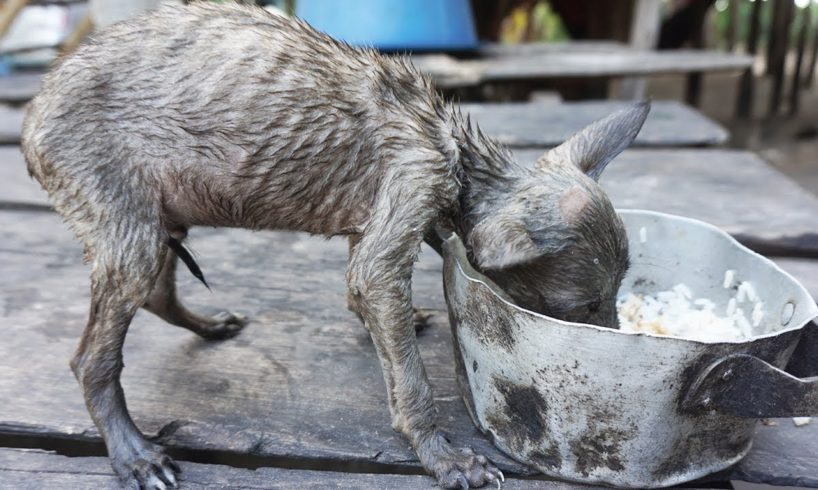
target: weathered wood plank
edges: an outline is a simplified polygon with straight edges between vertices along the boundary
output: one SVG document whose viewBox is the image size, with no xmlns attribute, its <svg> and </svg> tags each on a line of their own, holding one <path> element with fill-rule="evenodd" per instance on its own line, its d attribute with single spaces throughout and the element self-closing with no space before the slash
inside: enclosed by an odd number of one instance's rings
<svg viewBox="0 0 818 490">
<path fill-rule="evenodd" d="M 486 134 L 509 146 L 518 147 L 544 147 L 555 146 L 564 141 L 574 133 L 594 121 L 628 105 L 625 101 L 588 101 L 584 102 L 570 102 L 545 106 L 538 103 L 482 104 L 461 104 L 462 112 L 468 112 Z M 718 145 L 726 142 L 729 135 L 724 128 L 692 108 L 673 101 L 653 102 L 650 114 L 634 144 L 638 146 L 664 147 Z"/>
<path fill-rule="evenodd" d="M 782 255 L 818 255 L 818 216 L 813 211 L 818 208 L 818 199 L 751 153 L 731 150 L 645 150 L 627 150 L 609 166 L 601 180 L 616 206 L 649 209 L 689 216 L 707 221 L 723 228 L 757 250 Z M 12 148 L 0 148 L 0 207 L 49 207 L 47 198 L 37 183 L 28 178 L 19 150 Z M 520 161 L 532 164 L 544 150 L 515 150 Z"/>
<path fill-rule="evenodd" d="M 254 455 L 415 466 L 419 465 L 406 440 L 391 429 L 380 367 L 366 331 L 345 307 L 345 266 L 347 244 L 341 239 L 328 241 L 299 234 L 200 229 L 192 243 L 214 292 L 209 292 L 181 273 L 183 295 L 201 310 L 223 306 L 243 312 L 255 320 L 239 337 L 223 343 L 205 342 L 142 311 L 133 322 L 126 345 L 124 384 L 131 410 L 140 428 L 171 445 L 199 449 L 216 449 Z M 79 249 L 54 213 L 0 212 L 0 319 L 4 337 L 0 351 L 0 431 L 55 434 L 82 439 L 97 436 L 67 363 L 88 315 L 88 280 Z M 432 318 L 435 324 L 419 338 L 428 373 L 436 389 L 441 424 L 457 443 L 470 445 L 510 472 L 528 471 L 501 454 L 476 430 L 467 416 L 455 386 L 449 334 L 443 315 Z M 416 304 L 443 310 L 439 259 L 425 253 L 416 282 Z"/>
<path fill-rule="evenodd" d="M 343 240 L 327 240 L 294 233 L 229 230 L 194 230 L 193 246 L 215 292 L 207 292 L 185 273 L 180 275 L 182 295 L 201 310 L 223 305 L 244 312 L 256 320 L 238 338 L 220 343 L 207 342 L 142 312 L 136 317 L 126 344 L 124 384 L 132 412 L 141 428 L 163 442 L 176 447 L 335 462 L 419 466 L 406 441 L 391 430 L 378 363 L 366 333 L 352 314 L 345 311 L 344 276 L 346 245 Z M 53 213 L 0 212 L 0 321 L 4 331 L 0 354 L 0 432 L 58 436 L 70 439 L 97 439 L 67 362 L 87 316 L 87 268 L 81 265 L 81 252 Z M 441 408 L 441 422 L 457 442 L 470 445 L 488 455 L 509 473 L 527 471 L 499 453 L 476 431 L 465 413 L 454 383 L 447 321 L 442 311 L 432 319 L 433 325 L 419 336 L 422 353 Z M 781 453 L 775 429 L 764 427 L 751 455 L 781 455 L 763 471 L 741 465 L 738 475 L 752 481 L 809 481 L 818 466 L 818 451 L 805 450 L 817 441 L 818 423 L 795 431 L 788 452 Z M 440 259 L 425 251 L 418 265 L 414 285 L 416 305 L 442 310 L 445 306 L 440 285 Z M 814 276 L 814 268 L 804 265 L 792 273 Z M 787 462 L 796 450 L 804 461 L 795 467 Z M 787 430 L 786 419 L 779 427 Z"/>
<path fill-rule="evenodd" d="M 771 257 L 779 266 L 792 275 L 807 289 L 814 299 L 818 300 L 818 260 L 799 258 Z M 818 366 L 816 366 L 816 374 L 818 374 Z"/>
<path fill-rule="evenodd" d="M 742 70 L 750 66 L 753 59 L 744 55 L 703 50 L 646 51 L 634 49 L 612 43 L 599 43 L 590 45 L 569 43 L 561 44 L 543 44 L 483 48 L 480 58 L 461 60 L 443 55 L 417 55 L 412 57 L 413 63 L 420 69 L 430 75 L 437 85 L 443 88 L 467 87 L 484 83 L 534 79 L 637 76 Z"/>
<path fill-rule="evenodd" d="M 414 64 L 433 78 L 438 85 L 444 88 L 471 86 L 486 82 L 497 82 L 514 80 L 583 77 L 608 77 L 681 73 L 742 70 L 751 65 L 751 59 L 743 55 L 710 51 L 680 50 L 669 52 L 641 51 L 602 42 L 590 49 L 588 44 L 573 45 L 568 44 L 547 46 L 500 47 L 485 49 L 485 57 L 469 60 L 460 60 L 444 55 L 418 55 L 412 57 Z M 28 101 L 37 93 L 42 77 L 42 73 L 17 73 L 0 78 L 0 101 L 19 103 Z"/>
<path fill-rule="evenodd" d="M 374 474 L 300 470 L 264 467 L 253 469 L 237 468 L 223 465 L 180 462 L 182 472 L 179 480 L 182 488 L 188 490 L 221 488 L 269 490 L 283 489 L 353 489 L 370 490 L 393 489 L 436 489 L 431 478 L 419 475 Z M 58 488 L 76 490 L 122 490 L 119 482 L 106 458 L 94 457 L 67 457 L 44 451 L 0 448 L 0 490 L 38 490 L 46 488 Z M 539 489 L 545 485 L 556 490 L 590 489 L 590 487 L 554 482 L 520 480 L 508 478 L 503 486 L 504 489 L 513 490 Z"/>
<path fill-rule="evenodd" d="M 757 250 L 784 255 L 801 254 L 818 256 L 818 198 L 801 187 L 750 152 L 714 149 L 710 150 L 628 150 L 610 164 L 600 180 L 616 207 L 649 209 L 687 216 L 703 220 L 722 228 Z M 541 153 L 536 150 L 520 150 L 515 152 L 522 162 L 534 162 Z"/>
<path fill-rule="evenodd" d="M 750 482 L 795 487 L 818 488 L 818 420 L 814 420 L 809 425 L 796 427 L 791 419 L 774 419 L 775 426 L 767 426 L 760 424 L 757 429 L 752 450 L 733 470 L 730 479 Z"/>
<path fill-rule="evenodd" d="M 11 144 L 19 144 L 20 142 L 22 125 L 24 113 L 22 108 L 6 106 L 0 106 L 0 144 L 4 145 Z"/>
<path fill-rule="evenodd" d="M 43 74 L 38 72 L 34 73 L 20 72 L 22 73 L 14 73 L 10 75 L 0 77 L 0 102 L 17 103 L 23 103 L 33 98 L 39 90 Z"/>
<path fill-rule="evenodd" d="M 549 103 L 547 108 L 542 103 L 480 104 L 461 104 L 462 110 L 471 113 L 486 133 L 509 145 L 525 147 L 555 146 L 589 123 L 625 106 L 625 102 L 609 101 L 589 101 L 585 102 Z M 675 101 L 654 101 L 651 113 L 635 144 L 639 146 L 699 146 L 725 143 L 729 134 L 724 128 L 695 110 Z M 0 106 L 0 144 L 19 144 L 23 117 L 23 108 Z M 5 160 L 0 151 L 0 162 Z"/>
<path fill-rule="evenodd" d="M 30 208 L 51 209 L 47 195 L 35 180 L 28 175 L 24 159 L 19 147 L 15 146 L 0 146 L 0 209 L 17 208 Z"/>
</svg>

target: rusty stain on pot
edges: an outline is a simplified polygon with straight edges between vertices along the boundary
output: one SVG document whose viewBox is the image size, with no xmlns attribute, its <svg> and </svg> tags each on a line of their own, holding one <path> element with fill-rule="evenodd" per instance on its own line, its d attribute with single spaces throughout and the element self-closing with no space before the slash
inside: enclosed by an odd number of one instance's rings
<svg viewBox="0 0 818 490">
<path fill-rule="evenodd" d="M 502 436 L 515 451 L 526 452 L 526 447 L 542 447 L 542 443 L 548 432 L 548 425 L 547 416 L 549 408 L 541 393 L 532 385 L 519 384 L 507 379 L 495 376 L 492 380 L 492 384 L 503 399 L 499 405 L 500 409 L 488 415 L 487 420 L 492 430 Z M 561 465 L 561 458 L 556 447 L 552 445 L 549 449 L 532 451 L 528 456 L 544 467 L 557 468 Z"/>
<path fill-rule="evenodd" d="M 745 448 L 750 444 L 752 437 L 746 429 L 747 421 L 735 418 L 728 422 L 727 418 L 719 417 L 718 428 L 699 431 L 682 438 L 676 440 L 672 448 L 671 453 L 653 473 L 657 479 L 664 479 L 686 474 L 690 469 L 690 462 L 704 455 L 718 459 L 729 458 L 733 455 L 742 453 Z"/>
<path fill-rule="evenodd" d="M 541 468 L 543 467 L 553 469 L 559 469 L 562 463 L 560 454 L 556 446 L 553 446 L 544 451 L 533 451 L 529 453 L 527 457 L 537 466 Z"/>
<path fill-rule="evenodd" d="M 513 320 L 509 315 L 499 314 L 488 306 L 492 304 L 493 297 L 489 297 L 491 293 L 484 287 L 476 283 L 471 283 L 467 286 L 470 294 L 476 298 L 475 305 L 482 305 L 481 307 L 460 312 L 465 325 L 469 325 L 476 338 L 485 345 L 497 344 L 509 352 L 513 352 L 516 341 L 512 324 Z"/>
<path fill-rule="evenodd" d="M 607 468 L 614 471 L 620 471 L 625 469 L 620 451 L 622 444 L 633 437 L 633 428 L 625 430 L 616 427 L 622 425 L 617 414 L 603 411 L 597 411 L 592 413 L 588 419 L 588 429 L 581 437 L 568 443 L 572 453 L 576 459 L 575 466 L 576 471 L 586 477 L 599 468 Z"/>
<path fill-rule="evenodd" d="M 505 398 L 502 407 L 502 416 L 494 418 L 501 423 L 492 425 L 505 425 L 504 431 L 513 437 L 519 442 L 515 445 L 522 447 L 527 440 L 536 445 L 543 439 L 547 425 L 546 416 L 548 407 L 543 397 L 534 387 L 517 384 L 507 379 L 496 377 L 492 379 L 495 389 Z"/>
</svg>

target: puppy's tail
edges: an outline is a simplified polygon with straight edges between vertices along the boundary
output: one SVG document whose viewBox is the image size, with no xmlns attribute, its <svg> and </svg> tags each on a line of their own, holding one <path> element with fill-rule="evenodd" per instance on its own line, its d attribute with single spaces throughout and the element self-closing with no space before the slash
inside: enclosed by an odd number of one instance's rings
<svg viewBox="0 0 818 490">
<path fill-rule="evenodd" d="M 210 290 L 210 288 L 200 268 L 190 253 L 181 242 L 172 237 L 168 237 L 167 244 L 185 264 L 191 273 L 198 279 Z"/>
</svg>

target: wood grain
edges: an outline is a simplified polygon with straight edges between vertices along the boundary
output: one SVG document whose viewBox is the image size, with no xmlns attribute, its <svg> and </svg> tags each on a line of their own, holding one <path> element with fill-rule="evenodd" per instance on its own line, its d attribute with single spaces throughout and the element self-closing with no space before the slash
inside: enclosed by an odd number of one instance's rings
<svg viewBox="0 0 818 490">
<path fill-rule="evenodd" d="M 473 104 L 462 104 L 462 110 L 471 114 L 485 132 L 505 144 L 520 147 L 547 147 L 557 145 L 588 124 L 625 106 L 626 102 L 608 101 L 587 101 L 549 104 L 546 108 L 543 103 Z M 727 141 L 728 133 L 723 127 L 693 109 L 674 101 L 654 101 L 652 111 L 635 143 L 638 146 L 668 147 L 717 145 Z M 19 144 L 24 108 L 0 106 L 0 144 Z"/>
<path fill-rule="evenodd" d="M 709 150 L 628 150 L 609 164 L 600 181 L 616 207 L 654 210 L 696 218 L 717 225 L 758 251 L 781 255 L 801 254 L 814 257 L 818 256 L 818 198 L 750 152 L 713 149 Z M 520 150 L 515 153 L 522 163 L 532 164 L 542 153 L 538 150 Z"/>
<path fill-rule="evenodd" d="M 202 341 L 189 332 L 167 325 L 144 311 L 136 317 L 126 342 L 124 385 L 132 413 L 142 430 L 173 447 L 332 464 L 420 468 L 406 441 L 391 430 L 380 371 L 371 342 L 356 318 L 345 310 L 344 276 L 346 242 L 292 233 L 194 229 L 192 246 L 214 290 L 211 294 L 186 273 L 180 273 L 181 292 L 191 305 L 203 311 L 223 305 L 249 315 L 254 321 L 238 338 L 218 343 Z M 5 336 L 0 348 L 0 432 L 76 440 L 99 440 L 87 413 L 67 363 L 88 313 L 87 268 L 81 264 L 81 252 L 55 214 L 0 211 L 0 322 Z M 418 337 L 422 354 L 436 393 L 441 423 L 457 443 L 469 445 L 487 455 L 509 474 L 524 474 L 530 471 L 501 454 L 473 428 L 455 386 L 449 332 L 441 286 L 440 259 L 425 249 L 414 277 L 415 304 L 440 311 L 432 317 L 432 326 Z M 812 450 L 818 439 L 818 423 L 787 433 L 788 444 L 779 443 L 774 428 L 764 428 L 751 454 L 777 455 L 764 470 L 739 466 L 740 477 L 755 481 L 810 481 L 818 467 L 818 451 Z M 818 265 L 800 260 L 796 277 L 818 277 Z M 787 462 L 795 456 L 802 458 L 796 467 Z"/>
<path fill-rule="evenodd" d="M 744 55 L 704 50 L 689 50 L 657 51 L 633 49 L 617 43 L 604 42 L 588 43 L 570 43 L 540 43 L 509 46 L 492 45 L 483 47 L 478 57 L 462 60 L 446 55 L 414 55 L 411 60 L 417 67 L 431 76 L 435 83 L 442 88 L 468 87 L 484 83 L 562 78 L 615 77 L 638 75 L 680 74 L 696 72 L 739 71 L 751 66 L 752 58 Z"/>
<path fill-rule="evenodd" d="M 721 227 L 755 249 L 769 254 L 818 256 L 818 213 L 818 198 L 801 187 L 750 152 L 718 149 L 690 149 L 674 150 L 645 149 L 626 151 L 609 165 L 600 181 L 617 207 L 656 210 L 701 219 Z M 28 176 L 18 148 L 0 146 L 0 208 L 27 208 L 46 209 L 50 207 L 45 193 Z M 532 165 L 544 150 L 515 150 L 519 161 Z"/>
<path fill-rule="evenodd" d="M 222 305 L 248 315 L 254 320 L 240 336 L 224 343 L 207 342 L 141 311 L 133 322 L 126 342 L 123 384 L 132 414 L 142 430 L 171 445 L 199 449 L 211 449 L 264 456 L 330 460 L 357 463 L 418 466 L 418 462 L 407 441 L 391 429 L 380 367 L 367 332 L 345 307 L 345 265 L 348 245 L 341 238 L 329 241 L 302 234 L 219 229 L 196 231 L 192 244 L 214 293 L 194 283 L 188 273 L 180 274 L 183 296 L 199 310 L 214 310 Z M 82 264 L 81 251 L 54 213 L 0 212 L 0 320 L 5 338 L 0 347 L 0 431 L 46 433 L 81 439 L 98 437 L 67 364 L 86 320 L 88 305 L 87 267 Z M 443 315 L 435 315 L 432 326 L 418 338 L 427 370 L 436 391 L 441 423 L 456 443 L 469 445 L 490 457 L 507 472 L 527 472 L 522 466 L 501 455 L 471 424 L 455 387 L 449 331 Z M 418 265 L 415 300 L 420 306 L 444 310 L 439 259 L 427 253 Z"/>
<path fill-rule="evenodd" d="M 516 147 L 551 147 L 559 144 L 589 124 L 627 106 L 627 101 L 600 101 L 568 102 L 545 105 L 538 103 L 497 103 L 461 104 L 462 112 L 470 114 L 486 134 L 509 146 Z M 654 147 L 704 146 L 724 144 L 730 135 L 722 126 L 706 117 L 694 109 L 674 101 L 658 101 L 652 103 L 651 111 L 633 146 Z"/>
<path fill-rule="evenodd" d="M 383 489 L 424 490 L 437 488 L 431 478 L 418 475 L 372 474 L 300 470 L 263 467 L 255 469 L 236 468 L 224 465 L 180 462 L 182 473 L 179 481 L 183 490 L 192 490 L 221 488 L 266 490 L 321 489 L 379 490 Z M 106 458 L 94 457 L 76 457 L 70 458 L 49 452 L 36 450 L 0 449 L 0 490 L 39 490 L 49 488 L 53 489 L 90 490 L 122 490 Z M 548 481 L 507 479 L 502 488 L 509 490 L 541 489 L 545 485 L 556 490 L 590 489 L 590 487 Z"/>
<path fill-rule="evenodd" d="M 20 72 L 9 75 L 0 77 L 0 102 L 20 104 L 28 101 L 34 97 L 39 90 L 43 75 L 41 72 Z"/>
</svg>

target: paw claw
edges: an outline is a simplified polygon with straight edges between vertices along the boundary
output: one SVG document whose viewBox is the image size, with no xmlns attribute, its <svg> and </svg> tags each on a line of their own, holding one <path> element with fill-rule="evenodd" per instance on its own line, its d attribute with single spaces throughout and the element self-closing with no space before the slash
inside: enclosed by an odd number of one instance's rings
<svg viewBox="0 0 818 490">
<path fill-rule="evenodd" d="M 213 317 L 217 322 L 216 324 L 196 331 L 201 336 L 208 340 L 224 340 L 236 336 L 250 322 L 246 316 L 226 311 L 217 314 Z"/>
<path fill-rule="evenodd" d="M 161 461 L 162 465 L 170 468 L 172 470 L 170 474 L 175 480 L 175 474 L 181 473 L 182 471 L 178 464 L 174 460 L 167 456 L 164 456 Z"/>
<path fill-rule="evenodd" d="M 179 488 L 175 473 L 178 472 L 178 465 L 168 457 L 157 450 L 146 450 L 146 451 L 133 454 L 123 462 L 114 465 L 115 470 L 122 478 L 126 488 L 142 490 L 167 490 Z"/>
<path fill-rule="evenodd" d="M 499 483 L 498 478 L 502 478 L 502 474 L 483 456 L 476 454 L 469 448 L 460 448 L 452 447 L 443 434 L 438 432 L 418 447 L 418 454 L 427 470 L 437 477 L 439 485 L 444 488 L 465 490 L 482 486 L 490 482 Z"/>
<path fill-rule="evenodd" d="M 415 328 L 416 333 L 422 332 L 424 330 L 429 326 L 429 320 L 435 315 L 435 311 L 430 309 L 421 308 L 413 307 L 413 324 Z"/>
</svg>

